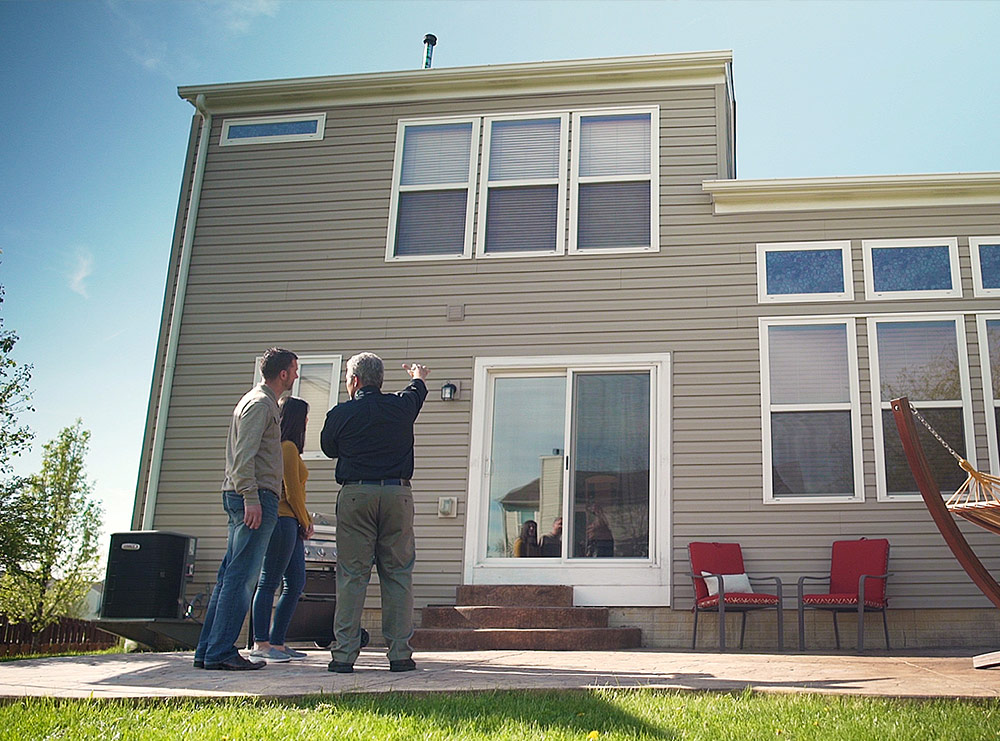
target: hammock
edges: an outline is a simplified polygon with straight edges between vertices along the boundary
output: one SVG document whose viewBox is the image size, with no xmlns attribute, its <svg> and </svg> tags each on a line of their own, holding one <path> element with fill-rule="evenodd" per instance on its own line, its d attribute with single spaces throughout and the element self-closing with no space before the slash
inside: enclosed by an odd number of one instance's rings
<svg viewBox="0 0 1000 741">
<path fill-rule="evenodd" d="M 960 516 L 976 525 L 996 534 L 1000 535 L 1000 477 L 995 476 L 977 471 L 968 461 L 963 458 L 938 434 L 917 409 L 910 406 L 910 410 L 914 416 L 947 451 L 967 474 L 966 480 L 945 502 L 945 506 L 952 514 Z"/>
<path fill-rule="evenodd" d="M 1000 534 L 1000 478 L 978 472 L 951 448 L 918 412 L 911 407 L 906 397 L 891 400 L 891 406 L 906 458 L 922 497 L 935 523 L 955 557 L 974 583 L 993 604 L 1000 608 L 1000 586 L 972 550 L 952 515 L 957 515 L 995 534 Z M 946 502 L 934 480 L 917 435 L 914 418 L 918 419 L 958 462 L 968 475 L 967 479 Z M 973 657 L 973 667 L 983 669 L 1000 666 L 1000 651 Z"/>
</svg>

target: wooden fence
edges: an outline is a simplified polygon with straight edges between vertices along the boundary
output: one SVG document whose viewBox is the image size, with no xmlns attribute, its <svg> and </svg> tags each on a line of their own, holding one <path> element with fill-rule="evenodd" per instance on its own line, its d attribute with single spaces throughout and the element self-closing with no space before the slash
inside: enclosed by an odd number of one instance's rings
<svg viewBox="0 0 1000 741">
<path fill-rule="evenodd" d="M 68 651 L 90 651 L 110 648 L 116 645 L 119 638 L 96 627 L 93 623 L 83 620 L 64 618 L 41 632 L 37 649 L 32 649 L 32 632 L 29 626 L 23 623 L 11 624 L 5 616 L 0 615 L 0 656 L 33 653 L 54 653 Z"/>
</svg>

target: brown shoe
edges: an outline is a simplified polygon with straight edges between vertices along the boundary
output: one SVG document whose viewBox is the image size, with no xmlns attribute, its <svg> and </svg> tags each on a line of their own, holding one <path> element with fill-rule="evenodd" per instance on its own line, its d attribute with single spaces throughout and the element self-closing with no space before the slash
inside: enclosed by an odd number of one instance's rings
<svg viewBox="0 0 1000 741">
<path fill-rule="evenodd" d="M 242 671 L 262 669 L 267 665 L 264 663 L 254 663 L 237 654 L 238 655 L 217 663 L 204 663 L 204 669 L 209 670 Z"/>
</svg>

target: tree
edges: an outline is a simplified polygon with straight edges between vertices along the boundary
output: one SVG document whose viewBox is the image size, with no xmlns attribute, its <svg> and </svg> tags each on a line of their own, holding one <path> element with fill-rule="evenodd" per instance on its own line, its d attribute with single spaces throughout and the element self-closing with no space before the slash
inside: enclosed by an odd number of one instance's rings
<svg viewBox="0 0 1000 741">
<path fill-rule="evenodd" d="M 19 338 L 12 330 L 4 329 L 2 316 L 0 316 L 0 571 L 16 570 L 21 562 L 29 558 L 34 549 L 37 519 L 21 500 L 25 479 L 13 475 L 13 460 L 29 447 L 33 434 L 27 425 L 20 424 L 19 415 L 25 411 L 32 411 L 28 388 L 32 367 L 15 361 L 10 354 Z M 4 290 L 0 285 L 0 306 L 3 302 Z"/>
<path fill-rule="evenodd" d="M 19 570 L 8 572 L 0 581 L 0 610 L 13 622 L 21 621 L 29 624 L 34 632 L 33 642 L 37 644 L 40 631 L 63 616 L 73 616 L 97 575 L 98 539 L 103 515 L 98 504 L 90 499 L 91 487 L 85 476 L 85 461 L 90 435 L 78 418 L 75 424 L 62 430 L 56 438 L 45 445 L 41 473 L 30 478 L 20 496 L 32 512 L 40 513 L 40 537 L 30 562 L 20 564 Z"/>
</svg>

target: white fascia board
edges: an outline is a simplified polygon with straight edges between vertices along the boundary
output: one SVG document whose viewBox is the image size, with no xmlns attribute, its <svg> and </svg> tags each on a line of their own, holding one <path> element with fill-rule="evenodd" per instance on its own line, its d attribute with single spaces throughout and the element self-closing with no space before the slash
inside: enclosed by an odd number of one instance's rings
<svg viewBox="0 0 1000 741">
<path fill-rule="evenodd" d="M 194 104 L 198 95 L 204 95 L 207 110 L 216 113 L 280 110 L 310 106 L 332 107 L 368 103 L 418 101 L 521 94 L 649 87 L 666 87 L 727 84 L 732 51 L 705 52 L 444 68 L 189 86 L 178 87 L 178 96 Z"/>
<path fill-rule="evenodd" d="M 787 211 L 826 210 L 911 207 L 1000 205 L 1000 172 L 933 174 L 749 180 L 709 180 L 702 183 L 703 191 L 712 193 L 714 214 L 765 213 Z"/>
</svg>

